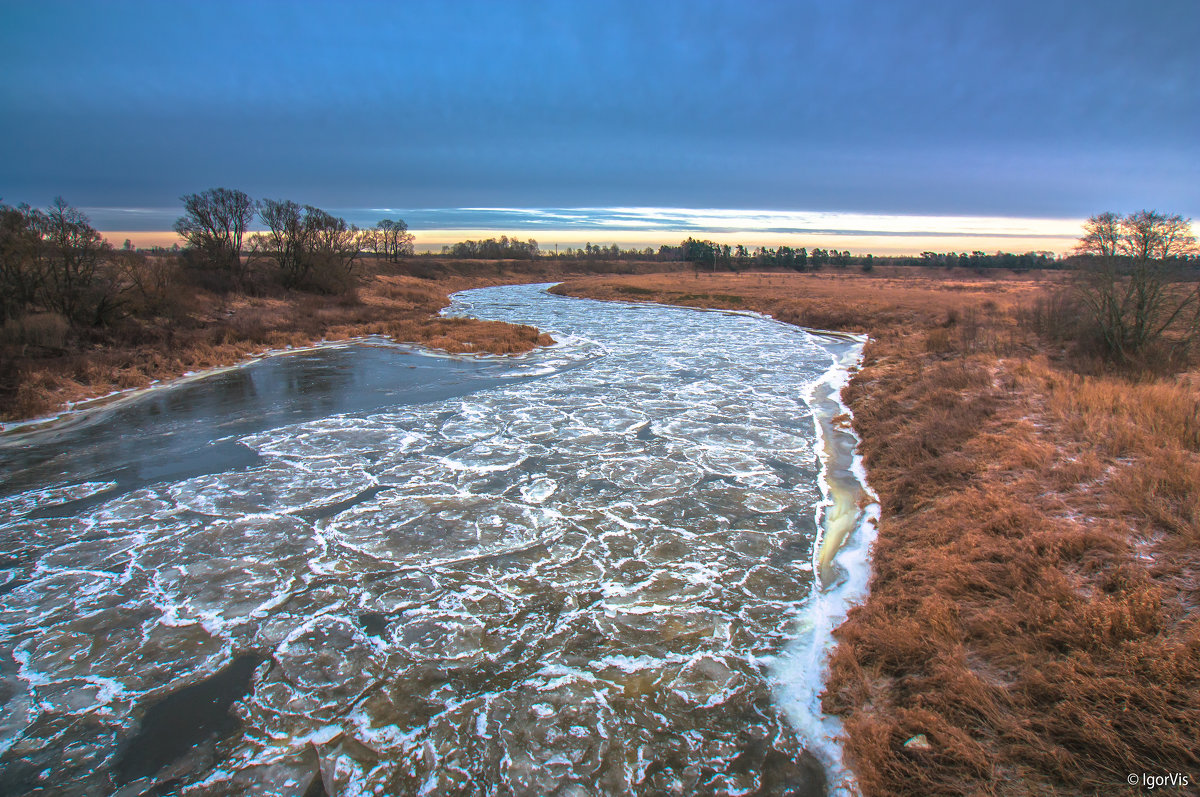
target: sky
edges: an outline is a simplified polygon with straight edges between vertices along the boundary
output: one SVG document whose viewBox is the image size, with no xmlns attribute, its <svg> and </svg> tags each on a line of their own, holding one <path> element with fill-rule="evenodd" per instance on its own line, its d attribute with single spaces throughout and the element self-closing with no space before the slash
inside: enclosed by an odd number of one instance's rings
<svg viewBox="0 0 1200 797">
<path fill-rule="evenodd" d="M 673 241 L 682 230 L 757 238 L 787 235 L 910 247 L 943 239 L 937 249 L 1060 249 L 1091 213 L 1149 208 L 1200 216 L 1200 2 L 1189 0 L 787 2 L 625 1 L 257 2 L 0 1 L 0 199 L 45 206 L 56 194 L 87 210 L 100 230 L 168 230 L 183 194 L 220 186 L 317 205 L 362 222 L 385 215 L 406 218 L 421 241 L 503 231 L 544 241 Z M 979 236 L 980 218 L 1011 235 Z"/>
</svg>

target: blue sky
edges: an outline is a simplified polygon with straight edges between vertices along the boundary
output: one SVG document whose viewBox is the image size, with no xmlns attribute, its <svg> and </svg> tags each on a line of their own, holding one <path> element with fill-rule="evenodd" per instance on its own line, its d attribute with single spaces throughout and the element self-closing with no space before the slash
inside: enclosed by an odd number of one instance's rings
<svg viewBox="0 0 1200 797">
<path fill-rule="evenodd" d="M 1076 219 L 1106 209 L 1200 213 L 1200 54 L 1200 4 L 1192 0 L 985 2 L 666 2 L 299 2 L 0 2 L 1 198 L 46 204 L 56 194 L 87 207 L 172 208 L 181 194 L 217 185 L 334 208 L 706 208 Z"/>
</svg>

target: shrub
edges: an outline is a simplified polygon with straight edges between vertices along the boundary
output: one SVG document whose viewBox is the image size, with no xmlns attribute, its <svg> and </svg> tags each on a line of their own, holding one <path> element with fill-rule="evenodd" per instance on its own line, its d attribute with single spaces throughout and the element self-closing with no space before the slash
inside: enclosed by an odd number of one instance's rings
<svg viewBox="0 0 1200 797">
<path fill-rule="evenodd" d="M 8 318 L 0 332 L 3 342 L 21 345 L 31 345 L 57 349 L 65 346 L 70 328 L 68 321 L 60 314 L 51 312 L 33 314 L 17 318 Z"/>
</svg>

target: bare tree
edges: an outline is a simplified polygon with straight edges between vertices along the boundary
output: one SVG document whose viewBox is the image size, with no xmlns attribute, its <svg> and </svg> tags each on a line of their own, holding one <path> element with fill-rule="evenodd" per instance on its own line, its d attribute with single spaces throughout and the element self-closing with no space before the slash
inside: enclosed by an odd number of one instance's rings
<svg viewBox="0 0 1200 797">
<path fill-rule="evenodd" d="M 60 313 L 73 323 L 101 324 L 114 309 L 119 288 L 111 266 L 111 248 L 91 225 L 86 215 L 57 196 L 43 218 L 42 238 L 47 246 L 44 277 L 41 283 L 41 302 L 45 307 Z"/>
<path fill-rule="evenodd" d="M 362 229 L 359 234 L 361 247 L 362 251 L 368 251 L 378 256 L 384 256 L 384 241 L 382 232 L 377 228 Z"/>
<path fill-rule="evenodd" d="M 252 239 L 255 252 L 272 257 L 280 268 L 284 284 L 290 287 L 312 286 L 325 290 L 334 289 L 344 290 L 349 287 L 357 260 L 368 241 L 358 228 L 316 207 L 299 205 L 289 200 L 264 200 L 259 203 L 259 216 L 268 229 L 265 233 L 256 235 Z"/>
<path fill-rule="evenodd" d="M 0 322 L 22 315 L 31 304 L 38 298 L 45 275 L 45 244 L 41 236 L 47 225 L 45 214 L 23 203 L 18 208 L 0 204 Z"/>
<path fill-rule="evenodd" d="M 185 214 L 176 221 L 174 229 L 187 240 L 188 246 L 200 252 L 208 262 L 240 281 L 245 275 L 242 257 L 243 239 L 254 215 L 254 202 L 243 192 L 222 187 L 183 196 Z"/>
<path fill-rule="evenodd" d="M 34 312 L 55 312 L 74 325 L 97 325 L 110 320 L 119 307 L 125 286 L 115 265 L 113 250 L 93 227 L 85 214 L 56 197 L 52 205 L 44 211 L 23 205 L 16 208 L 0 205 L 0 321 Z"/>
<path fill-rule="evenodd" d="M 376 228 L 379 234 L 379 253 L 392 262 L 396 262 L 402 257 L 412 256 L 414 237 L 408 230 L 407 224 L 402 220 L 383 219 L 377 223 Z"/>
<path fill-rule="evenodd" d="M 322 272 L 323 283 L 330 287 L 331 281 L 342 289 L 348 287 L 358 259 L 366 242 L 356 226 L 347 224 L 345 220 L 311 206 L 305 206 L 306 216 L 306 226 L 311 249 L 312 267 Z"/>
<path fill-rule="evenodd" d="M 282 272 L 284 284 L 296 285 L 304 276 L 306 271 L 303 254 L 305 248 L 303 219 L 301 206 L 289 200 L 275 200 L 263 199 L 258 204 L 258 210 L 261 220 L 267 227 L 267 232 L 253 236 L 252 243 L 255 252 L 273 257 Z"/>
<path fill-rule="evenodd" d="M 1100 335 L 1108 356 L 1117 361 L 1128 363 L 1138 358 L 1152 345 L 1165 341 L 1174 352 L 1186 348 L 1200 335 L 1200 284 L 1187 285 L 1175 278 L 1174 259 L 1194 251 L 1196 240 L 1190 229 L 1191 222 L 1177 214 L 1170 216 L 1153 211 L 1144 210 L 1127 216 L 1107 212 L 1092 217 L 1085 223 L 1084 234 L 1075 250 L 1077 254 L 1089 256 L 1078 286 L 1079 293 Z"/>
</svg>

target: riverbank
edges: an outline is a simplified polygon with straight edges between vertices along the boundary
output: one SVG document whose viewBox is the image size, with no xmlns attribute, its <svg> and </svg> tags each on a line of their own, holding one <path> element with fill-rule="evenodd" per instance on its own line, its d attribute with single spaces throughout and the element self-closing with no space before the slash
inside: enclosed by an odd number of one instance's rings
<svg viewBox="0 0 1200 797">
<path fill-rule="evenodd" d="M 157 318 L 130 318 L 109 328 L 77 334 L 50 318 L 35 318 L 18 328 L 5 328 L 0 336 L 0 421 L 20 421 L 56 414 L 79 403 L 133 391 L 190 374 L 237 364 L 273 351 L 376 335 L 455 353 L 517 354 L 553 342 L 531 326 L 438 317 L 437 313 L 450 303 L 449 294 L 474 287 L 547 281 L 602 268 L 630 270 L 664 267 L 660 264 L 584 264 L 507 261 L 455 261 L 421 260 L 398 264 L 371 262 L 354 292 L 339 296 L 277 290 L 272 295 L 216 294 L 196 287 L 176 296 Z"/>
<path fill-rule="evenodd" d="M 1115 377 L 1081 375 L 1030 332 L 1024 314 L 1054 275 L 982 277 L 966 273 L 927 279 L 911 271 L 906 275 L 665 275 L 578 280 L 555 289 L 567 295 L 755 310 L 791 323 L 871 334 L 861 367 L 842 395 L 853 414 L 870 485 L 879 495 L 881 510 L 869 596 L 839 628 L 824 705 L 844 721 L 846 754 L 865 794 L 1059 793 L 1142 792 L 1125 779 L 1132 773 L 1200 775 L 1195 739 L 1200 733 L 1200 612 L 1200 399 L 1188 377 L 1133 384 Z"/>
</svg>

